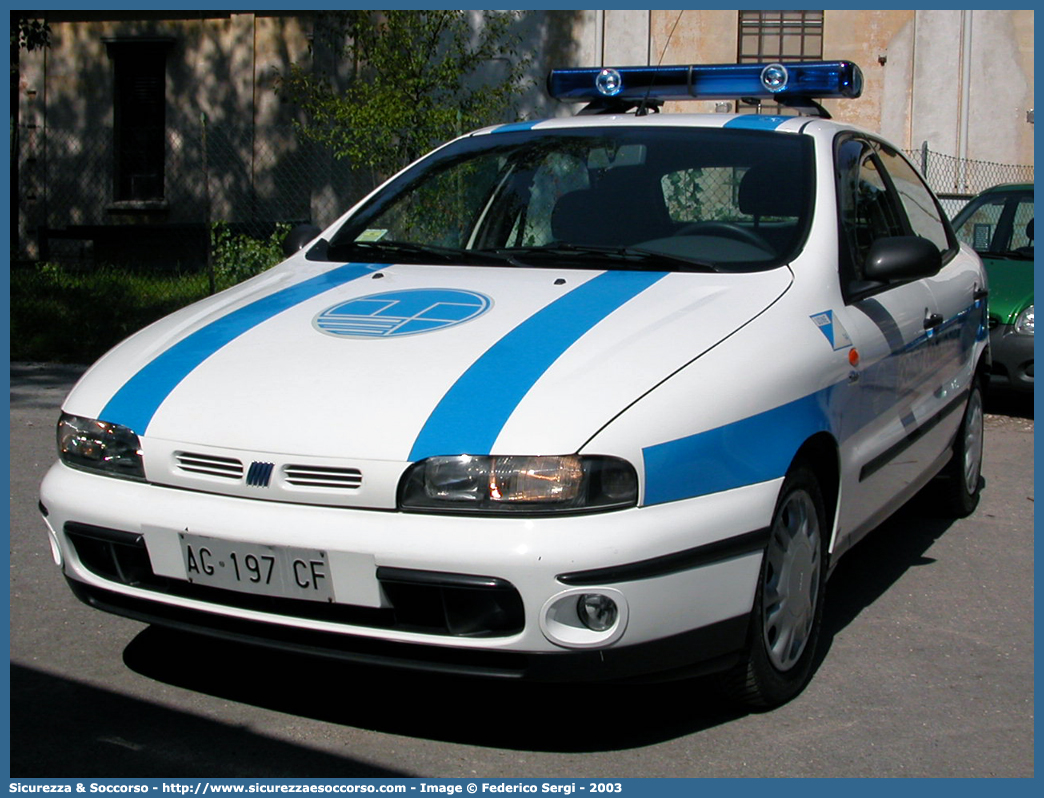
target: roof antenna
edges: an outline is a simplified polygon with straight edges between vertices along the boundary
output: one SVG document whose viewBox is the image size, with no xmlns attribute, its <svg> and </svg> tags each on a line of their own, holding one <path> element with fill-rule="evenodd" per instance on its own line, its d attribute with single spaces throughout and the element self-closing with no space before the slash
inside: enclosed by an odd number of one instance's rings
<svg viewBox="0 0 1044 798">
<path fill-rule="evenodd" d="M 644 97 L 637 107 L 636 112 L 636 116 L 645 116 L 648 112 L 648 108 L 652 107 L 655 112 L 659 112 L 660 101 L 650 102 L 650 96 L 655 80 L 655 75 L 650 82 Z M 681 17 L 684 13 L 684 8 L 679 12 L 668 36 L 656 66 L 661 66 L 670 42 L 676 29 Z"/>
</svg>

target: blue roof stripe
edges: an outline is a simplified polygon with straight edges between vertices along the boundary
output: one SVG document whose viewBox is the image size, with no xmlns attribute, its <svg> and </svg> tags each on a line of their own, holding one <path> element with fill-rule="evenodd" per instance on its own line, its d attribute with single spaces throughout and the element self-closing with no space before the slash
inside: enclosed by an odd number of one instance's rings
<svg viewBox="0 0 1044 798">
<path fill-rule="evenodd" d="M 784 116 L 774 116 L 755 114 L 746 114 L 733 118 L 724 125 L 725 128 L 735 128 L 769 130 L 773 130 L 777 128 L 786 121 L 794 117 Z"/>
<path fill-rule="evenodd" d="M 491 134 L 520 131 L 525 131 L 531 129 L 542 120 L 521 122 L 505 124 L 498 127 L 491 131 Z"/>
<path fill-rule="evenodd" d="M 412 462 L 436 455 L 489 454 L 504 425 L 529 390 L 557 359 L 582 336 L 611 313 L 664 277 L 665 273 L 624 272 L 613 271 L 604 273 L 586 282 L 533 315 L 509 332 L 482 355 L 454 384 L 432 412 L 418 436 L 409 457 Z"/>
<path fill-rule="evenodd" d="M 143 435 L 162 402 L 189 374 L 209 357 L 241 335 L 278 314 L 319 294 L 369 274 L 384 266 L 380 264 L 347 264 L 269 295 L 231 312 L 189 335 L 149 362 L 121 387 L 101 411 L 100 419 L 125 426 Z"/>
</svg>

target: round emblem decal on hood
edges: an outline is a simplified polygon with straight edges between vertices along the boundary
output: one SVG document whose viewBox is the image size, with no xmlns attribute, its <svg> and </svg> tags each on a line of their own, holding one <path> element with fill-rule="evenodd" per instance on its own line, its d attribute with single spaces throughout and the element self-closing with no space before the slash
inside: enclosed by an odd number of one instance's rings
<svg viewBox="0 0 1044 798">
<path fill-rule="evenodd" d="M 485 313 L 493 304 L 489 297 L 475 292 L 450 289 L 414 289 L 369 295 L 338 304 L 319 313 L 313 321 L 314 327 L 327 334 L 337 336 L 375 338 L 386 338 L 411 335 L 445 329 L 471 320 Z"/>
</svg>

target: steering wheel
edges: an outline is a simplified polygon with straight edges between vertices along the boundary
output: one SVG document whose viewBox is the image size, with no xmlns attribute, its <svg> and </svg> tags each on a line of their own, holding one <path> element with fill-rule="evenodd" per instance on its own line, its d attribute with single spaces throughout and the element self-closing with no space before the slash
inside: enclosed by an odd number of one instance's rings
<svg viewBox="0 0 1044 798">
<path fill-rule="evenodd" d="M 686 224 L 675 235 L 712 235 L 729 238 L 751 245 L 768 252 L 772 252 L 773 248 L 758 234 L 734 223 L 719 221 L 703 221 Z"/>
</svg>

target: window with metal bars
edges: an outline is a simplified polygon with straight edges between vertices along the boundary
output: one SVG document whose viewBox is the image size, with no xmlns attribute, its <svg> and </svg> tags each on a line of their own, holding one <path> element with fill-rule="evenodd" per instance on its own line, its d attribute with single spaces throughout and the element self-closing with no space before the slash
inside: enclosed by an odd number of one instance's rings
<svg viewBox="0 0 1044 798">
<path fill-rule="evenodd" d="M 114 68 L 114 200 L 119 201 L 147 201 L 160 200 L 164 198 L 166 53 L 171 40 L 108 41 Z"/>
<path fill-rule="evenodd" d="M 824 10 L 740 10 L 739 15 L 738 48 L 737 63 L 818 61 L 823 59 L 823 44 Z M 791 113 L 777 104 L 763 101 L 753 105 L 739 101 L 736 106 L 739 113 L 761 113 L 768 114 Z"/>
</svg>

